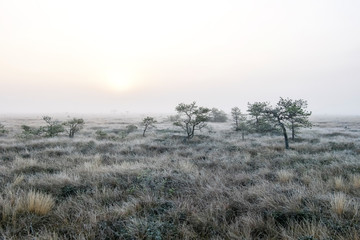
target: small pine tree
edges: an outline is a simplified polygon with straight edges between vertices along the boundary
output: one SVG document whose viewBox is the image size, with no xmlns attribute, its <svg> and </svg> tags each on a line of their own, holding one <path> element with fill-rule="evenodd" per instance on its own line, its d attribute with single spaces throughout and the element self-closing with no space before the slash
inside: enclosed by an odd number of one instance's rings
<svg viewBox="0 0 360 240">
<path fill-rule="evenodd" d="M 189 139 L 193 138 L 195 131 L 204 128 L 206 125 L 206 121 L 208 121 L 211 109 L 202 107 L 198 107 L 194 101 L 193 103 L 187 104 L 181 103 L 176 107 L 176 111 L 177 111 L 179 115 L 179 119 L 174 122 L 173 124 L 180 127 L 185 131 L 187 135 L 187 139 Z"/>
<path fill-rule="evenodd" d="M 235 107 L 231 109 L 231 113 L 235 129 L 235 131 L 241 131 L 242 136 L 242 140 L 246 139 L 245 138 L 245 133 L 248 129 L 248 126 L 246 121 L 247 119 L 246 115 L 241 113 L 241 110 L 237 107 Z"/>
<path fill-rule="evenodd" d="M 145 137 L 145 134 L 148 129 L 148 128 L 153 127 L 155 126 L 153 125 L 157 122 L 154 118 L 150 117 L 147 117 L 143 119 L 142 124 L 144 127 L 143 133 L 143 137 Z"/>
<path fill-rule="evenodd" d="M 85 121 L 83 119 L 79 118 L 80 119 L 74 118 L 68 121 L 63 123 L 63 125 L 67 127 L 68 129 L 66 130 L 69 136 L 69 138 L 73 138 L 75 134 L 76 133 L 80 131 L 83 127 L 85 125 Z"/>
<path fill-rule="evenodd" d="M 285 107 L 286 105 L 286 109 L 289 113 L 289 120 L 288 126 L 291 130 L 292 136 L 291 135 L 292 140 L 295 140 L 295 136 L 298 131 L 298 129 L 302 127 L 306 127 L 307 128 L 312 126 L 311 122 L 309 121 L 309 117 L 312 113 L 311 111 L 309 112 L 306 110 L 308 105 L 306 100 L 300 99 L 296 100 L 288 99 L 282 99 L 282 97 L 280 101 Z"/>
<path fill-rule="evenodd" d="M 267 102 L 256 102 L 252 104 L 248 103 L 248 110 L 247 110 L 251 119 L 249 120 L 249 124 L 251 128 L 252 131 L 258 133 L 270 133 L 276 131 L 276 128 L 274 128 L 274 124 L 265 114 L 265 109 L 266 109 L 271 105 Z"/>
<path fill-rule="evenodd" d="M 289 143 L 288 138 L 287 129 L 286 129 L 289 124 L 294 128 L 294 124 L 296 123 L 297 128 L 302 127 L 308 127 L 311 125 L 307 118 L 312 114 L 306 111 L 307 102 L 303 100 L 295 100 L 281 98 L 275 107 L 268 106 L 264 109 L 264 113 L 267 117 L 269 119 L 275 122 L 276 124 L 281 130 L 283 134 L 285 143 L 285 148 L 289 150 Z"/>
</svg>

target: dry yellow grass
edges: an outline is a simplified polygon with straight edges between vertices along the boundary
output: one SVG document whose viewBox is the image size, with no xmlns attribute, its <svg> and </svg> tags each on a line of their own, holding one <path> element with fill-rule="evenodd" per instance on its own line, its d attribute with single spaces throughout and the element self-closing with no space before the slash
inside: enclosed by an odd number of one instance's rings
<svg viewBox="0 0 360 240">
<path fill-rule="evenodd" d="M 42 193 L 33 191 L 29 191 L 27 195 L 25 202 L 25 207 L 28 212 L 31 212 L 40 215 L 45 215 L 49 213 L 55 205 L 55 202 L 52 196 L 47 194 Z"/>
<path fill-rule="evenodd" d="M 360 189 L 360 175 L 352 175 L 351 180 L 351 184 L 354 189 Z"/>
<path fill-rule="evenodd" d="M 334 180 L 334 188 L 339 191 L 343 191 L 346 192 L 347 190 L 347 186 L 342 176 L 338 176 L 340 177 L 335 177 Z"/>
<path fill-rule="evenodd" d="M 350 204 L 351 203 L 348 199 L 345 194 L 340 192 L 341 193 L 336 193 L 332 195 L 330 199 L 331 210 L 339 216 L 343 215 L 345 212 L 345 211 L 349 210 Z"/>
</svg>

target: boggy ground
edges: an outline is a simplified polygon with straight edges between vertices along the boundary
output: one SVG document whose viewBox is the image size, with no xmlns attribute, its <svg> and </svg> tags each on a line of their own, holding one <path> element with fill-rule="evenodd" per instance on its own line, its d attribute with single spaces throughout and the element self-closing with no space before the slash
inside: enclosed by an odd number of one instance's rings
<svg viewBox="0 0 360 240">
<path fill-rule="evenodd" d="M 86 127 L 73 139 L 64 137 L 20 139 L 20 124 L 40 124 L 42 120 L 30 119 L 3 119 L 2 123 L 10 130 L 8 135 L 0 137 L 0 238 L 5 239 L 297 239 L 301 240 L 328 239 L 360 239 L 360 123 L 354 120 L 316 120 L 313 129 L 303 130 L 296 142 L 290 142 L 291 150 L 284 150 L 282 136 L 247 135 L 245 141 L 241 141 L 241 135 L 231 130 L 231 123 L 211 124 L 211 131 L 202 132 L 189 141 L 184 141 L 183 135 L 164 118 L 157 126 L 157 130 L 151 130 L 145 138 L 141 136 L 141 129 L 126 136 L 119 134 L 126 125 L 136 123 L 139 119 L 86 119 Z M 106 137 L 98 138 L 97 129 L 107 133 Z"/>
</svg>

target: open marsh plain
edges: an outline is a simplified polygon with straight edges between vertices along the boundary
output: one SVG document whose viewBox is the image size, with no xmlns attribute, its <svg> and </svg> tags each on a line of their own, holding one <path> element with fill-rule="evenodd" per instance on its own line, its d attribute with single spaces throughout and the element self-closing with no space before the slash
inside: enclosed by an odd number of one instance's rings
<svg viewBox="0 0 360 240">
<path fill-rule="evenodd" d="M 197 133 L 193 139 L 186 141 L 184 133 L 170 122 L 166 116 L 157 116 L 156 128 L 148 131 L 146 137 L 142 137 L 142 128 L 139 124 L 143 116 L 84 117 L 86 125 L 72 140 L 65 135 L 52 138 L 34 137 L 22 137 L 20 125 L 38 126 L 42 124 L 41 117 L 2 117 L 1 122 L 9 132 L 0 137 L 0 239 L 7 239 L 297 239 L 301 240 L 328 239 L 360 239 L 360 117 L 318 117 L 312 119 L 313 128 L 301 130 L 295 141 L 290 141 L 290 150 L 284 150 L 283 136 L 247 134 L 243 142 L 240 133 L 233 130 L 230 122 L 209 124 L 209 128 Z M 138 129 L 129 133 L 124 132 L 128 125 L 137 125 Z"/>
</svg>

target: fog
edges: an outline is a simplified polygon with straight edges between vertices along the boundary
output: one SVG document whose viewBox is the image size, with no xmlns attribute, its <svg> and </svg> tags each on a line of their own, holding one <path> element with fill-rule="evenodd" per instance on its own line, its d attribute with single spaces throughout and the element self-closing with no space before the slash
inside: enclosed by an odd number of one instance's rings
<svg viewBox="0 0 360 240">
<path fill-rule="evenodd" d="M 229 112 L 232 107 L 238 106 L 245 112 L 248 102 L 267 101 L 274 103 L 281 97 L 306 99 L 313 114 L 327 114 L 360 115 L 360 93 L 360 28 L 359 1 L 331 1 L 327 0 L 311 1 L 180 1 L 29 1 L 14 1 L 0 1 L 0 113 L 111 113 L 172 112 L 178 103 L 195 101 L 202 106 L 217 107 Z"/>
</svg>

